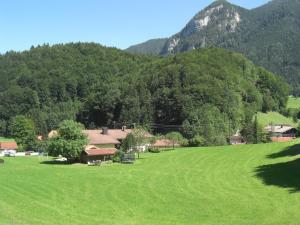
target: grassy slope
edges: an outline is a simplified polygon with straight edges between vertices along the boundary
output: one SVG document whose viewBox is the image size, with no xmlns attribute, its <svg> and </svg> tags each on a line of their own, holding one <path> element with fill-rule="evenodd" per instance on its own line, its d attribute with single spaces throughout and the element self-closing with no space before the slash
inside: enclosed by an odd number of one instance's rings
<svg viewBox="0 0 300 225">
<path fill-rule="evenodd" d="M 289 97 L 288 104 L 287 103 L 287 108 L 295 109 L 299 109 L 300 107 L 300 98 L 293 97 Z"/>
<path fill-rule="evenodd" d="M 298 139 L 294 142 L 257 145 L 234 146 L 179 150 L 157 154 L 147 154 L 134 165 L 111 165 L 99 167 L 88 167 L 84 165 L 54 165 L 40 164 L 40 158 L 11 158 L 5 159 L 5 164 L 0 166 L 0 225 L 11 224 L 12 218 L 15 224 L 46 225 L 59 224 L 64 225 L 95 224 L 150 225 L 161 224 L 230 225 L 234 224 L 245 225 L 298 225 L 300 220 L 299 210 L 300 206 L 300 157 L 294 153 L 300 153 L 300 147 L 284 151 L 287 147 L 300 143 Z M 273 158 L 267 158 L 271 153 Z"/>
<path fill-rule="evenodd" d="M 270 112 L 268 113 L 258 113 L 258 121 L 262 126 L 266 126 L 272 123 L 275 124 L 286 124 L 291 125 L 297 127 L 297 123 L 294 122 L 292 118 L 289 118 L 284 116 L 279 113 L 275 112 Z"/>
<path fill-rule="evenodd" d="M 14 141 L 14 139 L 4 138 L 5 137 L 0 137 L 0 142 L 9 142 Z"/>
</svg>

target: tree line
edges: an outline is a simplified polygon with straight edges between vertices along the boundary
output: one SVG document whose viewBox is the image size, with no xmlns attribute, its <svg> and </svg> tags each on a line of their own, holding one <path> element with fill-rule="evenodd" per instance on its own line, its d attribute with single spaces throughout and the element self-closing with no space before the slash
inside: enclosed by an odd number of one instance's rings
<svg viewBox="0 0 300 225">
<path fill-rule="evenodd" d="M 37 47 L 21 53 L 9 52 L 0 56 L 0 135 L 11 136 L 12 132 L 11 125 L 16 116 L 22 115 L 32 120 L 37 134 L 46 135 L 51 129 L 56 129 L 63 120 L 75 120 L 83 124 L 87 128 L 92 129 L 104 126 L 112 127 L 116 124 L 137 124 L 146 127 L 150 124 L 181 125 L 180 131 L 191 145 L 219 145 L 227 143 L 229 135 L 246 126 L 252 119 L 255 113 L 259 111 L 281 111 L 285 109 L 288 92 L 288 86 L 282 79 L 260 67 L 256 66 L 240 54 L 221 49 L 211 48 L 198 50 L 167 57 L 141 56 L 131 54 L 112 48 L 107 48 L 97 44 L 89 43 L 72 43 L 64 45 L 56 45 L 51 47 L 47 45 Z"/>
</svg>

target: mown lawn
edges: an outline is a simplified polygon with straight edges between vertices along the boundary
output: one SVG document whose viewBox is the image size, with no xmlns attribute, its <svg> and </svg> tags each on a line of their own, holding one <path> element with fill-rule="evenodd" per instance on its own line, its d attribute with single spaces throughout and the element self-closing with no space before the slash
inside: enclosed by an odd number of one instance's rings
<svg viewBox="0 0 300 225">
<path fill-rule="evenodd" d="M 43 164 L 43 158 L 5 158 L 5 164 L 0 166 L 0 224 L 33 225 L 98 225 L 102 224 L 121 225 L 180 225 L 184 224 L 191 225 L 300 225 L 300 155 L 300 140 L 288 143 L 275 143 L 271 144 L 185 149 L 155 154 L 144 154 L 142 159 L 133 165 L 110 165 L 99 167 L 88 167 L 84 165 L 59 165 Z"/>
<path fill-rule="evenodd" d="M 264 127 L 270 125 L 271 123 L 276 124 L 283 124 L 290 125 L 296 127 L 298 127 L 298 123 L 293 121 L 293 119 L 291 118 L 286 117 L 283 115 L 277 112 L 273 112 L 263 113 L 259 112 L 261 113 L 258 113 L 258 120 L 259 124 L 260 124 Z"/>
</svg>

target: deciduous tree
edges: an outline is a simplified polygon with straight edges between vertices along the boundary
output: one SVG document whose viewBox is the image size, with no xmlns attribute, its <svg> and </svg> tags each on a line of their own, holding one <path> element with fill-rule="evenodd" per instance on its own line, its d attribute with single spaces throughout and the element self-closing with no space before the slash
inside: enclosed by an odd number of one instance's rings
<svg viewBox="0 0 300 225">
<path fill-rule="evenodd" d="M 71 120 L 66 120 L 60 124 L 58 131 L 58 135 L 50 139 L 48 149 L 49 154 L 53 156 L 57 156 L 61 155 L 69 160 L 78 160 L 82 151 L 83 151 L 88 142 L 86 135 L 84 135 L 82 131 L 85 127 L 81 124 Z"/>
</svg>

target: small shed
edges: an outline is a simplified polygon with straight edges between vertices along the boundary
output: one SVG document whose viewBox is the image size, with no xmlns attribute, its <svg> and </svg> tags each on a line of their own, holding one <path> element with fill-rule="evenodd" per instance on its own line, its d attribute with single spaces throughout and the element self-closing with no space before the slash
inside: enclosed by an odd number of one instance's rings
<svg viewBox="0 0 300 225">
<path fill-rule="evenodd" d="M 89 164 L 94 162 L 95 161 L 107 161 L 112 160 L 113 156 L 116 154 L 117 150 L 118 149 L 112 148 L 98 148 L 95 146 L 87 146 L 85 150 L 81 152 L 81 162 Z"/>
</svg>

